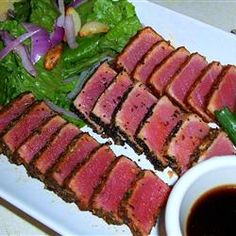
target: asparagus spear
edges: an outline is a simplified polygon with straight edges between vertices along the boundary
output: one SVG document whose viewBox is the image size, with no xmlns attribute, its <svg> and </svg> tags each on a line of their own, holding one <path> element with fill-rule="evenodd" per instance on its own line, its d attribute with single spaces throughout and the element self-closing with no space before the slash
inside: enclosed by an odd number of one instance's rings
<svg viewBox="0 0 236 236">
<path fill-rule="evenodd" d="M 232 112 L 231 112 L 227 107 L 223 109 L 215 112 L 216 117 L 220 124 L 228 135 L 230 139 L 231 139 L 235 146 L 236 144 L 236 114 Z"/>
</svg>

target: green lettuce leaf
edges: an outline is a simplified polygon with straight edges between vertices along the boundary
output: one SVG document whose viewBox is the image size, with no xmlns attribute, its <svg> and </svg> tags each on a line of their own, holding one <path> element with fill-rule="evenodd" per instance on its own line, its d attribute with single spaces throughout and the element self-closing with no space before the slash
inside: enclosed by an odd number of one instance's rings
<svg viewBox="0 0 236 236">
<path fill-rule="evenodd" d="M 136 16 L 135 16 L 127 18 L 121 21 L 110 31 L 102 38 L 99 45 L 102 50 L 106 49 L 110 49 L 115 51 L 116 53 L 121 52 L 124 47 L 132 36 L 136 34 L 138 29 L 140 28 L 140 23 Z M 122 35 L 122 37 L 119 36 Z"/>
<path fill-rule="evenodd" d="M 14 19 L 20 22 L 25 22 L 29 21 L 29 20 L 31 13 L 31 7 L 30 2 L 32 1 L 28 0 L 23 0 L 19 2 L 15 2 L 14 5 Z"/>
<path fill-rule="evenodd" d="M 79 62 L 83 59 L 91 58 L 97 54 L 98 54 L 100 50 L 99 45 L 101 36 L 99 35 L 95 35 L 84 39 L 86 38 L 80 38 L 77 40 L 79 45 L 79 47 L 75 49 L 71 49 L 67 46 L 64 51 L 63 55 L 63 59 L 67 67 L 71 67 L 71 64 L 74 63 Z"/>
<path fill-rule="evenodd" d="M 49 32 L 52 32 L 53 31 L 53 27 L 56 19 L 59 15 L 59 13 L 57 9 L 56 8 L 55 3 L 53 3 L 53 0 L 31 0 L 31 9 L 32 11 L 30 17 L 30 22 L 42 27 L 46 28 Z"/>
<path fill-rule="evenodd" d="M 86 2 L 78 7 L 76 10 L 79 14 L 80 16 L 82 25 L 86 23 L 88 21 L 89 17 L 93 11 L 94 5 L 96 1 L 97 0 L 90 0 Z"/>
<path fill-rule="evenodd" d="M 73 50 L 68 48 L 65 52 L 63 56 L 65 63 L 65 67 L 71 67 L 74 63 L 78 62 L 85 57 L 89 61 L 95 56 L 106 52 L 108 56 L 113 55 L 121 51 L 131 37 L 134 36 L 141 27 L 141 24 L 139 20 L 136 15 L 134 6 L 126 0 L 115 1 L 113 0 L 94 0 L 92 1 L 88 1 L 80 6 L 77 10 L 80 15 L 81 19 L 83 23 L 91 21 L 97 21 L 105 23 L 109 25 L 110 29 L 107 34 L 100 34 L 88 37 L 78 37 L 78 41 L 79 47 Z"/>
<path fill-rule="evenodd" d="M 15 37 L 19 37 L 21 35 L 26 32 L 26 31 L 20 23 L 16 20 L 5 20 L 7 21 L 0 22 L 0 30 L 4 30 L 10 32 L 11 35 Z"/>
<path fill-rule="evenodd" d="M 47 99 L 64 108 L 68 110 L 71 104 L 71 100 L 67 99 L 67 94 L 74 88 L 75 80 L 69 83 L 65 83 L 63 78 L 61 75 L 61 69 L 59 64 L 53 71 L 45 71 L 43 64 L 43 60 L 39 61 L 36 66 L 37 74 L 36 78 L 32 77 L 21 65 L 21 59 L 11 53 L 4 60 L 10 61 L 7 65 L 2 63 L 1 62 L 0 66 L 4 68 L 7 76 L 1 76 L 1 89 L 7 87 L 9 92 L 5 93 L 5 98 L 2 97 L 1 102 L 3 104 L 7 103 L 14 97 L 25 91 L 31 91 L 39 99 Z"/>
<path fill-rule="evenodd" d="M 117 4 L 117 2 L 110 1 L 104 0 L 97 0 L 94 5 L 93 12 L 91 16 L 91 18 L 95 18 L 92 20 L 97 20 L 106 23 L 112 28 L 114 27 L 121 21 L 124 14 L 123 9 L 120 8 L 120 4 Z"/>
</svg>

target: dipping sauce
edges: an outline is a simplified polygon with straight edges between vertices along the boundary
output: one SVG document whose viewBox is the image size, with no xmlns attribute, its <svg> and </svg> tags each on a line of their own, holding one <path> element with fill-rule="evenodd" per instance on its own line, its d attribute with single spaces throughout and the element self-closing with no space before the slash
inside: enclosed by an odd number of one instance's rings
<svg viewBox="0 0 236 236">
<path fill-rule="evenodd" d="M 236 185 L 224 185 L 210 190 L 201 196 L 194 204 L 188 217 L 186 230 L 187 236 L 231 236 L 236 235 Z"/>
</svg>

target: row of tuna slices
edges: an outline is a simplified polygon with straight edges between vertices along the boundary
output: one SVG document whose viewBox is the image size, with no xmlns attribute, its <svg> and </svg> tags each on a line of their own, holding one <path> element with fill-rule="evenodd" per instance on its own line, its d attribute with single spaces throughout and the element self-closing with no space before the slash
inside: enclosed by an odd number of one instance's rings
<svg viewBox="0 0 236 236">
<path fill-rule="evenodd" d="M 124 49 L 122 53 L 117 57 L 116 68 L 121 68 L 128 72 L 135 80 L 141 81 L 149 86 L 156 95 L 161 96 L 165 94 L 176 102 L 186 111 L 190 111 L 195 112 L 203 118 L 207 122 L 215 120 L 214 112 L 226 106 L 234 113 L 236 110 L 236 67 L 231 65 L 223 66 L 218 62 L 213 61 L 209 65 L 205 58 L 197 53 L 191 54 L 183 47 L 175 49 L 168 42 L 164 40 L 153 30 L 149 27 L 146 27 L 137 34 Z M 157 38 L 149 41 L 149 47 L 147 47 L 147 38 Z"/>
<path fill-rule="evenodd" d="M 53 111 L 42 101 L 36 101 L 34 97 L 31 93 L 25 93 L 18 97 L 9 104 L 0 110 L 0 149 L 1 153 L 7 155 L 10 161 L 18 165 L 23 164 L 30 175 L 43 181 L 48 189 L 52 190 L 68 202 L 75 202 L 81 210 L 89 210 L 94 214 L 105 219 L 108 223 L 119 224 L 127 223 L 134 235 L 148 235 L 155 224 L 160 211 L 167 199 L 171 189 L 151 171 L 147 170 L 142 170 L 137 166 L 135 162 L 124 156 L 116 157 L 108 144 L 100 144 L 92 137 L 87 133 L 82 132 L 79 128 L 70 123 L 66 122 L 62 117 Z"/>
<path fill-rule="evenodd" d="M 169 165 L 175 170 L 177 174 L 182 174 L 191 166 L 192 160 L 191 156 L 196 149 L 208 135 L 210 128 L 201 118 L 196 115 L 186 113 L 181 106 L 177 105 L 164 95 L 159 99 L 141 82 L 133 81 L 127 73 L 122 71 L 116 75 L 113 71 L 114 77 L 110 84 L 107 88 L 103 87 L 103 91 L 98 87 L 92 91 L 89 87 L 94 87 L 100 80 L 102 73 L 104 80 L 114 69 L 105 62 L 99 66 L 95 72 L 84 85 L 74 102 L 75 109 L 79 115 L 83 115 L 88 108 L 86 106 L 82 106 L 84 97 L 92 97 L 94 102 L 94 106 L 90 108 L 90 113 L 87 113 L 88 119 L 92 121 L 91 126 L 95 123 L 109 136 L 115 140 L 121 138 L 128 142 L 138 153 L 144 152 L 156 169 L 162 170 Z M 187 62 L 191 70 L 192 64 L 196 61 L 202 61 L 202 57 L 197 54 L 193 54 Z M 224 149 L 224 153 L 217 153 L 220 155 L 234 154 L 233 148 L 233 144 L 229 141 L 232 147 L 228 149 Z"/>
</svg>

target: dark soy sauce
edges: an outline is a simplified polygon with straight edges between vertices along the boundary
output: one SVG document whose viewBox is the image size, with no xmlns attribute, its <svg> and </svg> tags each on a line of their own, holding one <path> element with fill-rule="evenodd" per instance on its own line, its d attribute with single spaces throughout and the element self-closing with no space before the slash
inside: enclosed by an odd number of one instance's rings
<svg viewBox="0 0 236 236">
<path fill-rule="evenodd" d="M 194 204 L 188 217 L 186 230 L 187 236 L 236 236 L 236 185 L 227 185 L 218 187 L 208 191 L 199 198 Z"/>
</svg>

